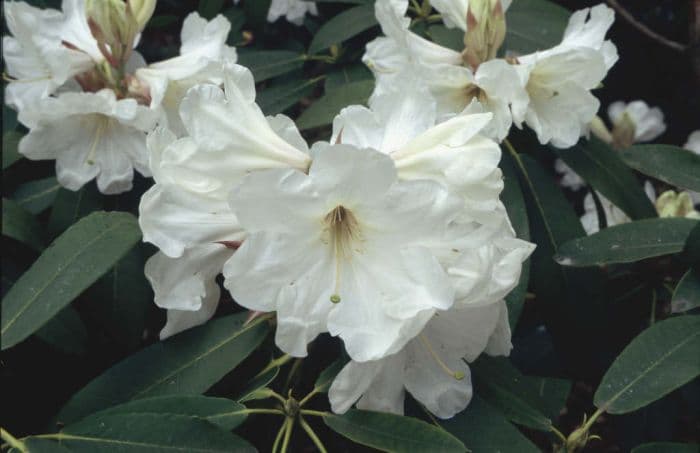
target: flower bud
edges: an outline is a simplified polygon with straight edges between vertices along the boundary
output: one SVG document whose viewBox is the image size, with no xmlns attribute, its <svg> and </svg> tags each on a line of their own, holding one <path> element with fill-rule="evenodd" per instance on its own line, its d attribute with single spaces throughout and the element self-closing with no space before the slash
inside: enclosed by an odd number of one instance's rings
<svg viewBox="0 0 700 453">
<path fill-rule="evenodd" d="M 156 0 L 128 0 L 128 4 L 138 25 L 139 32 L 143 30 L 145 26 L 152 16 L 154 12 L 156 5 Z"/>
<path fill-rule="evenodd" d="M 612 133 L 613 139 L 613 145 L 615 148 L 622 149 L 632 146 L 635 142 L 635 137 L 636 127 L 634 122 L 627 112 L 625 112 L 614 125 Z"/>
<path fill-rule="evenodd" d="M 660 195 L 656 201 L 655 206 L 660 217 L 682 217 L 700 219 L 700 212 L 694 209 L 694 205 L 689 193 L 685 192 L 676 193 L 674 190 L 668 190 Z"/>
<path fill-rule="evenodd" d="M 482 63 L 495 57 L 505 38 L 506 30 L 506 23 L 501 0 L 470 0 L 467 15 L 467 31 L 464 36 L 465 49 L 462 54 L 464 61 L 474 69 Z"/>
<path fill-rule="evenodd" d="M 603 121 L 599 116 L 595 116 L 589 125 L 589 128 L 592 134 L 604 142 L 610 144 L 613 142 L 613 137 L 611 133 Z"/>
<path fill-rule="evenodd" d="M 139 31 L 139 27 L 130 7 L 124 0 L 86 0 L 86 6 L 87 20 L 92 34 L 96 41 L 101 52 L 113 67 L 120 68 L 129 58 L 134 41 Z"/>
</svg>

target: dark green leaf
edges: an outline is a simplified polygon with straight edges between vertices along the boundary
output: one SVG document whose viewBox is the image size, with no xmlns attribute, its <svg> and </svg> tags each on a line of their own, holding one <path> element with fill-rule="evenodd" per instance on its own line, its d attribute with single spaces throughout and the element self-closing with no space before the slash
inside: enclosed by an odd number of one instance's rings
<svg viewBox="0 0 700 453">
<path fill-rule="evenodd" d="M 599 264 L 620 263 L 628 263 L 647 258 L 676 253 L 682 251 L 690 231 L 698 224 L 698 220 L 683 218 L 648 219 L 612 226 L 590 236 L 569 241 L 560 247 L 556 259 L 560 264 L 568 266 L 587 266 Z"/>
<path fill-rule="evenodd" d="M 267 22 L 267 16 L 271 4 L 271 0 L 255 0 L 253 1 L 243 1 L 243 8 L 249 23 L 255 27 L 263 27 Z"/>
<path fill-rule="evenodd" d="M 669 145 L 636 145 L 621 151 L 621 157 L 628 165 L 645 174 L 681 188 L 700 191 L 700 156 L 688 150 Z"/>
<path fill-rule="evenodd" d="M 325 81 L 324 87 L 326 92 L 342 89 L 345 85 L 354 82 L 373 79 L 372 72 L 363 64 L 357 63 L 355 64 L 345 66 L 335 71 L 329 72 Z"/>
<path fill-rule="evenodd" d="M 490 406 L 477 395 L 475 395 L 466 409 L 451 419 L 438 421 L 441 426 L 462 441 L 467 448 L 474 453 L 487 452 L 512 453 L 536 453 L 541 451 L 523 435 L 498 411 Z"/>
<path fill-rule="evenodd" d="M 241 402 L 268 398 L 269 394 L 259 393 L 258 391 L 262 390 L 276 378 L 279 373 L 279 367 L 274 367 L 259 375 L 254 377 L 238 395 L 237 400 Z"/>
<path fill-rule="evenodd" d="M 18 124 L 17 115 L 16 111 L 3 104 L 2 117 L 3 133 L 8 131 L 12 131 L 16 129 Z"/>
<path fill-rule="evenodd" d="M 256 82 L 259 82 L 293 71 L 302 67 L 305 60 L 305 56 L 296 52 L 281 50 L 263 50 L 261 51 L 256 51 L 240 52 L 238 56 L 238 64 L 248 67 L 253 74 Z"/>
<path fill-rule="evenodd" d="M 175 23 L 179 20 L 178 16 L 174 15 L 157 15 L 159 16 L 154 16 L 149 20 L 148 24 L 148 28 L 163 28 L 171 25 Z"/>
<path fill-rule="evenodd" d="M 247 416 L 245 406 L 237 402 L 224 398 L 209 397 L 198 395 L 171 395 L 137 400 L 118 405 L 101 411 L 94 415 L 133 414 L 169 414 L 198 417 L 203 418 L 229 432 L 244 422 Z"/>
<path fill-rule="evenodd" d="M 93 412 L 121 403 L 142 398 L 166 395 L 184 395 L 199 394 L 205 391 L 235 367 L 259 345 L 267 334 L 267 325 L 263 318 L 244 326 L 247 312 L 213 320 L 204 325 L 182 333 L 165 341 L 159 342 L 125 359 L 96 378 L 71 398 L 58 415 L 59 422 L 71 422 Z"/>
<path fill-rule="evenodd" d="M 272 85 L 261 91 L 258 95 L 256 101 L 264 113 L 268 115 L 272 115 L 280 113 L 297 103 L 301 99 L 311 94 L 314 85 L 322 79 L 319 78 L 308 80 L 297 78 Z"/>
<path fill-rule="evenodd" d="M 678 284 L 674 292 L 671 303 L 672 311 L 674 313 L 678 313 L 694 309 L 700 307 L 700 268 L 691 268 L 683 277 Z"/>
<path fill-rule="evenodd" d="M 226 0 L 199 0 L 198 11 L 201 16 L 208 20 L 214 18 L 221 10 L 225 1 Z"/>
<path fill-rule="evenodd" d="M 462 452 L 467 451 L 459 440 L 444 430 L 414 418 L 392 414 L 351 409 L 343 415 L 330 414 L 324 417 L 325 424 L 338 433 L 357 443 L 375 448 L 379 450 L 399 453 L 403 452 L 410 453 L 420 451 L 436 453 L 441 452 Z"/>
<path fill-rule="evenodd" d="M 18 343 L 37 330 L 106 272 L 142 237 L 136 218 L 131 214 L 116 212 L 111 213 L 99 212 L 82 219 L 53 242 L 31 267 L 15 284 L 4 298 L 2 305 L 2 348 L 6 349 Z"/>
<path fill-rule="evenodd" d="M 166 414 L 131 414 L 96 415 L 64 428 L 58 436 L 62 444 L 74 452 L 97 453 L 127 452 L 160 453 L 180 452 L 205 453 L 255 452 L 254 448 L 244 440 L 200 418 Z"/>
<path fill-rule="evenodd" d="M 593 138 L 589 141 L 583 140 L 573 147 L 565 150 L 552 148 L 561 158 L 587 182 L 633 219 L 657 217 L 656 210 L 642 188 L 634 174 L 621 159 L 618 152 L 600 140 Z"/>
<path fill-rule="evenodd" d="M 301 114 L 297 121 L 298 129 L 303 130 L 326 125 L 331 124 L 335 116 L 339 113 L 341 109 L 349 105 L 366 103 L 374 87 L 374 81 L 370 80 L 363 80 L 349 83 L 335 90 L 326 93 Z"/>
<path fill-rule="evenodd" d="M 86 344 L 88 336 L 85 326 L 77 312 L 72 307 L 68 306 L 62 310 L 42 327 L 36 331 L 36 335 L 44 341 L 50 344 L 56 348 L 66 353 L 78 355 L 84 354 L 86 350 Z"/>
<path fill-rule="evenodd" d="M 22 134 L 16 131 L 7 131 L 3 133 L 2 158 L 2 168 L 5 170 L 23 157 L 18 151 L 18 145 L 20 140 L 23 136 Z"/>
<path fill-rule="evenodd" d="M 348 359 L 344 357 L 340 357 L 334 361 L 334 362 L 321 372 L 314 384 L 314 392 L 327 392 L 336 376 L 348 362 Z"/>
<path fill-rule="evenodd" d="M 56 237 L 80 219 L 88 214 L 103 209 L 103 201 L 94 184 L 83 186 L 79 191 L 72 191 L 62 188 L 58 192 L 52 207 L 49 219 L 48 230 L 50 237 Z"/>
<path fill-rule="evenodd" d="M 685 315 L 669 319 L 656 323 L 640 334 L 625 348 L 605 374 L 594 396 L 594 404 L 600 409 L 613 414 L 627 413 L 648 405 L 698 376 L 700 372 L 700 361 L 697 354 L 700 349 L 700 316 Z"/>
<path fill-rule="evenodd" d="M 69 453 L 72 451 L 57 442 L 49 439 L 31 438 L 24 439 L 23 442 L 29 453 Z M 20 450 L 14 449 L 10 452 L 19 453 Z"/>
<path fill-rule="evenodd" d="M 683 249 L 682 255 L 682 259 L 687 263 L 700 266 L 700 223 L 697 224 L 689 234 Z"/>
<path fill-rule="evenodd" d="M 44 249 L 44 242 L 41 228 L 34 217 L 24 209 L 13 201 L 8 199 L 2 198 L 2 234 L 23 243 L 27 245 L 35 250 L 40 251 Z"/>
<path fill-rule="evenodd" d="M 37 214 L 43 211 L 53 203 L 61 186 L 57 181 L 55 177 L 50 177 L 44 179 L 28 182 L 19 186 L 12 195 L 13 200 L 19 205 L 32 214 Z"/>
<path fill-rule="evenodd" d="M 506 13 L 507 31 L 504 46 L 505 51 L 512 51 L 522 54 L 526 54 L 553 47 L 561 41 L 565 29 L 568 23 L 570 12 L 566 9 L 548 0 L 516 0 Z"/>
<path fill-rule="evenodd" d="M 326 49 L 334 44 L 339 44 L 376 25 L 377 23 L 375 16 L 374 5 L 361 5 L 342 12 L 326 22 L 321 27 L 315 35 L 309 47 L 309 54 L 315 54 Z"/>
<path fill-rule="evenodd" d="M 428 34 L 434 42 L 444 47 L 452 49 L 461 53 L 464 49 L 464 44 L 463 40 L 464 36 L 464 32 L 458 28 L 448 28 L 443 25 L 431 25 L 428 29 Z"/>
<path fill-rule="evenodd" d="M 688 444 L 665 442 L 656 442 L 654 443 L 650 443 L 637 446 L 632 451 L 632 453 L 697 453 L 700 449 L 700 445 L 696 444 Z"/>
</svg>

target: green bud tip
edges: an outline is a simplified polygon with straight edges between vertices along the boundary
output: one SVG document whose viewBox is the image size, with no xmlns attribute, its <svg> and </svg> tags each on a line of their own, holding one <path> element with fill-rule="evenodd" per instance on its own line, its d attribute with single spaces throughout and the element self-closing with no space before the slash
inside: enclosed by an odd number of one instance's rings
<svg viewBox="0 0 700 453">
<path fill-rule="evenodd" d="M 341 301 L 341 297 L 339 296 L 340 295 L 334 294 L 330 296 L 330 301 L 335 304 L 339 303 Z"/>
</svg>

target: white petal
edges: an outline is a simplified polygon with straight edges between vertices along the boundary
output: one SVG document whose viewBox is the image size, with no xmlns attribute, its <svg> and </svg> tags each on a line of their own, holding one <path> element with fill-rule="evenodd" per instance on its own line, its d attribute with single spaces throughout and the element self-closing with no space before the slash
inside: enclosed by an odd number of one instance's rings
<svg viewBox="0 0 700 453">
<path fill-rule="evenodd" d="M 335 378 L 328 392 L 328 396 L 331 406 L 332 412 L 341 414 L 345 413 L 362 395 L 370 386 L 377 375 L 381 370 L 383 365 L 383 361 L 374 361 L 361 363 L 349 361 Z"/>
<path fill-rule="evenodd" d="M 405 359 L 402 353 L 399 353 L 382 360 L 382 367 L 370 386 L 357 403 L 357 409 L 386 412 L 403 415 L 404 407 L 403 366 Z"/>
<path fill-rule="evenodd" d="M 500 309 L 499 317 L 496 326 L 489 339 L 484 352 L 492 356 L 508 356 L 513 347 L 511 341 L 511 333 L 508 316 L 507 307 L 504 301 L 502 301 L 498 304 Z"/>
</svg>

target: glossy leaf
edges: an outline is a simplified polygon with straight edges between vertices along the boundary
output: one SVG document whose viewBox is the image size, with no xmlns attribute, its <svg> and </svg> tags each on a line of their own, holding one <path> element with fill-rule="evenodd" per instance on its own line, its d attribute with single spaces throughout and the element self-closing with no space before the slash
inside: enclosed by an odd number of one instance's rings
<svg viewBox="0 0 700 453">
<path fill-rule="evenodd" d="M 337 359 L 330 365 L 321 372 L 318 377 L 314 384 L 314 392 L 327 392 L 336 376 L 348 362 L 348 359 L 344 357 L 341 357 Z"/>
<path fill-rule="evenodd" d="M 334 44 L 339 44 L 348 39 L 378 24 L 375 17 L 374 5 L 360 5 L 342 12 L 324 23 L 316 33 L 309 47 L 309 54 L 316 54 Z"/>
<path fill-rule="evenodd" d="M 12 195 L 12 199 L 20 206 L 32 214 L 37 214 L 42 212 L 50 206 L 54 201 L 58 192 L 61 187 L 54 176 L 47 178 L 25 183 L 19 186 Z"/>
<path fill-rule="evenodd" d="M 520 54 L 526 54 L 553 47 L 561 41 L 571 13 L 566 9 L 548 0 L 516 0 L 506 12 L 506 19 L 507 25 L 506 40 L 503 47 L 506 51 L 514 51 Z"/>
<path fill-rule="evenodd" d="M 621 157 L 631 167 L 647 175 L 684 189 L 700 191 L 700 156 L 688 150 L 669 145 L 652 144 L 654 145 L 636 145 L 621 151 Z"/>
<path fill-rule="evenodd" d="M 7 131 L 3 133 L 2 154 L 2 168 L 5 170 L 23 157 L 18 151 L 18 145 L 23 135 L 21 133 L 11 130 L 13 131 Z"/>
<path fill-rule="evenodd" d="M 252 72 L 256 82 L 260 82 L 298 69 L 302 67 L 305 60 L 305 56 L 296 52 L 283 50 L 263 50 L 261 51 L 256 51 L 240 52 L 238 56 L 238 64 L 248 67 Z"/>
<path fill-rule="evenodd" d="M 700 307 L 700 268 L 691 268 L 683 277 L 678 284 L 673 294 L 671 305 L 671 309 L 673 313 L 680 313 Z"/>
<path fill-rule="evenodd" d="M 58 349 L 68 354 L 83 355 L 86 351 L 86 345 L 88 337 L 87 331 L 83 322 L 77 312 L 72 307 L 68 306 L 61 311 L 36 332 L 36 336 Z"/>
<path fill-rule="evenodd" d="M 236 399 L 240 402 L 242 402 L 260 399 L 264 399 L 269 397 L 269 395 L 259 391 L 264 389 L 276 378 L 279 373 L 279 367 L 274 367 L 253 378 L 238 395 Z"/>
<path fill-rule="evenodd" d="M 190 395 L 204 392 L 234 368 L 262 342 L 268 331 L 264 318 L 243 326 L 248 313 L 242 313 L 213 320 L 204 325 L 179 334 L 165 341 L 156 343 L 123 360 L 93 380 L 71 398 L 58 415 L 58 421 L 65 423 L 74 421 L 96 411 L 121 403 L 142 398 L 166 395 Z"/>
<path fill-rule="evenodd" d="M 98 212 L 84 218 L 69 229 L 52 243 L 27 272 L 23 274 L 3 299 L 2 308 L 2 348 L 5 349 L 18 343 L 33 333 L 72 301 L 114 265 L 142 237 L 136 219 L 132 214 L 117 212 Z"/>
<path fill-rule="evenodd" d="M 568 266 L 587 266 L 599 264 L 622 263 L 634 262 L 643 259 L 681 252 L 691 230 L 698 224 L 698 220 L 682 218 L 659 218 L 648 219 L 612 226 L 590 236 L 576 239 L 568 242 L 559 249 L 556 259 L 560 264 Z"/>
<path fill-rule="evenodd" d="M 94 415 L 133 414 L 168 414 L 199 417 L 204 419 L 228 432 L 243 423 L 247 417 L 245 406 L 237 402 L 224 398 L 219 398 L 196 395 L 171 395 L 137 400 L 118 405 L 101 411 Z"/>
<path fill-rule="evenodd" d="M 466 451 L 463 444 L 451 434 L 437 427 L 411 417 L 401 416 L 394 414 L 350 409 L 347 413 L 340 415 L 331 414 L 324 417 L 324 421 L 332 430 L 357 443 L 384 451 L 399 453 L 404 452 L 409 453 L 418 451 L 443 452 L 462 452 Z"/>
<path fill-rule="evenodd" d="M 35 250 L 40 251 L 44 249 L 44 243 L 42 231 L 36 219 L 28 212 L 23 208 L 11 200 L 2 198 L 2 234 L 23 243 Z"/>
<path fill-rule="evenodd" d="M 700 374 L 700 361 L 697 354 L 700 349 L 700 316 L 685 315 L 658 322 L 647 329 L 639 335 L 625 348 L 605 374 L 594 396 L 594 404 L 599 408 L 611 414 L 620 414 L 630 412 L 645 406 L 695 378 Z"/>
<path fill-rule="evenodd" d="M 256 101 L 265 114 L 270 115 L 281 113 L 297 103 L 303 98 L 310 95 L 314 87 L 322 78 L 318 78 L 309 80 L 298 78 L 293 79 L 276 84 L 268 86 L 258 94 Z"/>
<path fill-rule="evenodd" d="M 63 188 L 59 190 L 53 203 L 49 219 L 48 230 L 50 237 L 56 237 L 76 222 L 85 216 L 93 212 L 103 209 L 103 199 L 94 184 L 89 184 L 74 192 Z"/>
<path fill-rule="evenodd" d="M 489 405 L 476 394 L 466 409 L 451 419 L 438 421 L 441 426 L 460 440 L 472 452 L 529 453 L 536 453 L 541 451 L 529 440 L 498 411 Z"/>
<path fill-rule="evenodd" d="M 324 86 L 326 92 L 342 89 L 346 85 L 353 82 L 371 80 L 373 79 L 372 72 L 363 64 L 358 63 L 346 66 L 345 66 L 335 71 L 329 72 L 327 75 Z"/>
<path fill-rule="evenodd" d="M 588 183 L 633 219 L 657 217 L 656 210 L 644 191 L 636 176 L 622 160 L 619 156 L 619 152 L 595 137 L 590 140 L 582 140 L 572 148 L 566 149 L 560 149 L 552 148 L 560 158 Z"/>
<path fill-rule="evenodd" d="M 452 49 L 461 53 L 464 49 L 464 44 L 463 40 L 464 36 L 464 32 L 458 28 L 449 28 L 443 25 L 431 25 L 428 29 L 428 34 L 432 41 L 444 47 Z"/>
<path fill-rule="evenodd" d="M 316 101 L 307 109 L 301 114 L 297 121 L 298 129 L 303 130 L 331 124 L 335 116 L 339 113 L 341 109 L 349 105 L 366 103 L 374 87 L 374 81 L 370 80 L 363 80 L 349 83 L 344 86 L 332 91 L 326 92 L 326 94 Z"/>
</svg>

